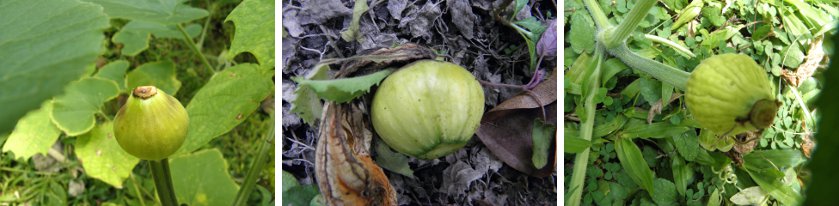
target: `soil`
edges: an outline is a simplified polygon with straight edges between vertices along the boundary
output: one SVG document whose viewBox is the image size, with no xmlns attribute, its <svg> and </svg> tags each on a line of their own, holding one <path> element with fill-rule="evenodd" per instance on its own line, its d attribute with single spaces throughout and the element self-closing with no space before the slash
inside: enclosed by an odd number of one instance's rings
<svg viewBox="0 0 839 206">
<path fill-rule="evenodd" d="M 290 78 L 296 76 L 305 76 L 312 67 L 323 59 L 352 57 L 367 50 L 411 43 L 418 44 L 432 49 L 448 61 L 466 67 L 481 81 L 499 84 L 526 85 L 534 74 L 530 69 L 530 56 L 525 40 L 513 29 L 494 16 L 493 9 L 505 4 L 511 4 L 500 15 L 510 15 L 515 2 L 486 0 L 444 1 L 438 0 L 418 1 L 396 0 L 387 1 L 379 0 L 368 1 L 369 10 L 362 14 L 359 28 L 360 42 L 346 42 L 341 37 L 341 32 L 351 24 L 354 2 L 335 0 L 287 0 L 282 3 L 283 38 L 282 42 L 283 142 L 283 170 L 293 173 L 303 184 L 314 184 L 314 150 L 317 139 L 317 128 L 304 123 L 300 118 L 289 112 L 296 85 Z M 555 205 L 557 201 L 557 176 L 555 171 L 549 176 L 541 178 L 531 177 L 504 164 L 475 137 L 466 147 L 453 154 L 431 161 L 410 158 L 409 162 L 415 179 L 385 170 L 398 195 L 399 205 Z M 557 16 L 556 2 L 548 1 L 529 1 L 514 19 L 534 17 L 544 24 Z M 486 106 L 487 110 L 520 92 L 518 88 L 485 87 Z M 556 57 L 543 59 L 539 65 L 549 73 L 557 67 Z"/>
</svg>

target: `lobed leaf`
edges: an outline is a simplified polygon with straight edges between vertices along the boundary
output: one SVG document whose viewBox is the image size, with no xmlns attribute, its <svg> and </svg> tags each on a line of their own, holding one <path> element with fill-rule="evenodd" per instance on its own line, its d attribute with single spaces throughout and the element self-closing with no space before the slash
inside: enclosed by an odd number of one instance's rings
<svg viewBox="0 0 839 206">
<path fill-rule="evenodd" d="M 273 92 L 273 84 L 271 76 L 267 76 L 254 64 L 240 64 L 217 73 L 194 96 L 186 108 L 189 115 L 189 130 L 184 144 L 177 153 L 181 154 L 193 151 L 201 147 L 215 138 L 228 132 L 238 125 L 257 109 L 263 100 Z"/>
<path fill-rule="evenodd" d="M 136 68 L 127 74 L 125 78 L 125 83 L 128 89 L 133 89 L 140 86 L 145 86 L 152 85 L 162 90 L 168 94 L 173 96 L 177 93 L 181 86 L 181 82 L 177 78 L 175 64 L 171 61 L 165 60 L 163 61 L 158 61 L 146 63 Z"/>
<path fill-rule="evenodd" d="M 2 148 L 2 152 L 10 152 L 14 153 L 16 159 L 25 161 L 36 154 L 42 154 L 46 155 L 50 148 L 60 136 L 61 132 L 50 120 L 49 115 L 52 110 L 52 105 L 49 101 L 42 105 L 40 109 L 36 110 L 30 112 L 19 121 L 12 132 L 5 141 Z"/>
<path fill-rule="evenodd" d="M 270 0 L 244 0 L 227 16 L 225 22 L 232 21 L 235 26 L 235 31 L 227 57 L 231 59 L 242 52 L 248 52 L 254 55 L 259 63 L 261 69 L 269 69 L 274 67 L 274 26 L 275 22 L 274 15 L 274 6 L 275 2 Z"/>
<path fill-rule="evenodd" d="M 61 93 L 66 85 L 82 76 L 86 65 L 92 64 L 101 51 L 104 36 L 102 32 L 109 25 L 107 17 L 98 6 L 71 0 L 32 0 L 30 1 L 4 1 L 0 2 L 0 61 L 0 86 L 3 90 L 0 94 L 0 125 L 0 133 L 11 131 L 16 122 L 28 112 L 37 108 L 46 100 Z"/>
<path fill-rule="evenodd" d="M 228 164 L 218 149 L 214 148 L 195 152 L 196 153 L 175 157 L 170 159 L 170 165 L 173 185 L 175 189 L 175 193 L 178 203 L 196 206 L 211 205 L 231 205 L 235 197 L 239 187 L 228 172 Z"/>
<path fill-rule="evenodd" d="M 53 110 L 50 114 L 52 121 L 55 125 L 69 136 L 77 136 L 85 133 L 91 130 L 94 126 L 96 122 L 95 115 L 100 112 L 100 109 L 104 103 L 116 97 L 119 93 L 119 88 L 116 83 L 110 80 L 102 79 L 94 77 L 86 77 L 74 82 L 67 86 L 66 93 L 61 96 L 55 98 L 52 103 Z"/>
<path fill-rule="evenodd" d="M 116 0 L 81 0 L 101 5 L 105 13 L 112 18 L 117 18 L 131 20 L 140 20 L 154 22 L 169 25 L 179 24 L 206 17 L 209 13 L 205 10 L 193 7 L 183 4 L 186 0 L 134 0 L 130 1 Z"/>
<path fill-rule="evenodd" d="M 100 180 L 117 188 L 122 188 L 124 180 L 130 176 L 135 166 L 139 161 L 139 159 L 125 152 L 118 143 L 114 136 L 112 122 L 105 122 L 98 125 L 90 132 L 78 137 L 75 144 L 76 154 L 82 164 L 86 175 Z"/>
</svg>

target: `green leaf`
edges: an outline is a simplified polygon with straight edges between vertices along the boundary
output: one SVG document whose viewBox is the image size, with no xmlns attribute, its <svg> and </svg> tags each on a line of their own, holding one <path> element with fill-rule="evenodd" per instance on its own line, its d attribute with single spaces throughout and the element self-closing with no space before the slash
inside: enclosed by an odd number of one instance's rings
<svg viewBox="0 0 839 206">
<path fill-rule="evenodd" d="M 713 25 L 717 27 L 721 26 L 725 23 L 726 19 L 722 15 L 721 7 L 717 4 L 709 4 L 709 5 L 702 8 L 701 11 L 702 16 L 710 21 Z"/>
<path fill-rule="evenodd" d="M 792 68 L 796 68 L 804 61 L 805 55 L 801 50 L 801 49 L 798 43 L 793 42 L 793 43 L 781 51 L 783 51 L 783 59 L 782 61 L 784 66 Z"/>
<path fill-rule="evenodd" d="M 111 62 L 99 69 L 99 70 L 94 77 L 96 77 L 113 81 L 117 84 L 121 91 L 125 91 L 125 76 L 127 71 L 130 64 L 127 60 L 117 60 L 112 62 Z"/>
<path fill-rule="evenodd" d="M 311 204 L 311 200 L 316 197 L 319 193 L 318 189 L 316 185 L 301 185 L 290 189 L 285 193 L 283 194 L 282 205 L 304 206 Z"/>
<path fill-rule="evenodd" d="M 601 74 L 601 86 L 605 85 L 607 81 L 613 77 L 620 72 L 629 69 L 629 67 L 618 59 L 619 58 L 611 58 L 606 61 L 605 62 L 602 73 Z"/>
<path fill-rule="evenodd" d="M 77 136 L 85 133 L 91 130 L 94 126 L 96 122 L 95 114 L 100 113 L 100 107 L 106 102 L 116 97 L 119 93 L 119 87 L 114 81 L 92 77 L 87 77 L 68 85 L 66 89 L 66 93 L 61 96 L 55 98 L 53 102 L 53 110 L 50 116 L 54 124 L 69 136 Z"/>
<path fill-rule="evenodd" d="M 116 0 L 82 0 L 93 3 L 98 4 L 104 8 L 104 12 L 111 18 L 117 18 L 131 20 L 140 20 L 154 22 L 169 25 L 183 23 L 202 18 L 208 16 L 209 13 L 205 10 L 196 8 L 183 4 L 184 0 L 134 0 L 130 1 Z"/>
<path fill-rule="evenodd" d="M 617 115 L 617 116 L 608 122 L 598 124 L 594 126 L 593 131 L 593 138 L 597 138 L 602 137 L 608 135 L 624 126 L 628 119 L 623 115 Z"/>
<path fill-rule="evenodd" d="M 231 205 L 235 197 L 239 187 L 228 172 L 228 164 L 218 149 L 213 148 L 196 152 L 192 154 L 174 157 L 169 160 L 175 194 L 179 203 L 195 206 L 210 205 Z"/>
<path fill-rule="evenodd" d="M 52 105 L 48 101 L 39 109 L 30 112 L 19 121 L 12 132 L 8 137 L 2 148 L 2 152 L 13 152 L 16 159 L 25 161 L 36 154 L 46 154 L 51 146 L 55 143 L 61 133 L 61 131 L 53 125 L 49 118 L 49 114 L 52 109 Z"/>
<path fill-rule="evenodd" d="M 700 132 L 698 139 L 701 146 L 708 151 L 719 150 L 723 152 L 727 152 L 734 146 L 735 142 L 732 136 L 719 137 L 709 130 L 703 129 Z"/>
<path fill-rule="evenodd" d="M 520 11 L 529 3 L 529 0 L 516 0 L 515 3 L 515 11 L 514 9 L 512 16 L 511 14 L 511 18 L 515 18 Z"/>
<path fill-rule="evenodd" d="M 635 183 L 641 186 L 641 188 L 646 190 L 653 197 L 655 192 L 654 186 L 654 174 L 643 157 L 640 150 L 631 139 L 623 138 L 618 138 L 615 142 L 615 150 L 622 166 L 626 172 Z"/>
<path fill-rule="evenodd" d="M 673 141 L 675 147 L 678 152 L 685 160 L 690 161 L 694 161 L 702 150 L 697 136 L 694 131 L 690 131 L 679 135 L 672 136 Z"/>
<path fill-rule="evenodd" d="M 294 187 L 299 186 L 299 182 L 298 181 L 294 175 L 284 170 L 282 172 L 282 192 L 285 192 Z"/>
<path fill-rule="evenodd" d="M 162 90 L 170 95 L 175 95 L 181 86 L 181 82 L 177 78 L 175 64 L 171 61 L 166 60 L 160 61 L 146 63 L 136 68 L 128 73 L 125 79 L 125 82 L 128 89 L 132 90 L 139 86 L 147 86 L 152 85 Z"/>
<path fill-rule="evenodd" d="M 183 39 L 183 35 L 175 25 L 167 25 L 155 22 L 151 22 L 138 20 L 134 20 L 129 22 L 113 35 L 112 40 L 115 43 L 124 44 L 121 52 L 123 55 L 134 56 L 147 49 L 152 35 L 157 38 Z M 200 24 L 189 24 L 184 28 L 190 37 L 196 37 L 201 32 L 202 28 Z"/>
<path fill-rule="evenodd" d="M 578 10 L 572 15 L 571 20 L 570 30 L 568 35 L 568 39 L 571 46 L 575 53 L 591 53 L 595 45 L 594 36 L 595 38 L 595 25 L 593 21 L 586 10 Z"/>
<path fill-rule="evenodd" d="M 353 14 L 352 19 L 348 28 L 341 32 L 341 36 L 344 41 L 349 42 L 355 41 L 360 42 L 362 41 L 361 37 L 359 34 L 359 24 L 362 13 L 363 14 L 369 9 L 366 1 L 355 1 L 353 8 Z"/>
<path fill-rule="evenodd" d="M 652 104 L 661 99 L 660 95 L 661 93 L 661 82 L 651 78 L 643 77 L 638 79 L 640 80 L 639 84 L 641 96 L 649 103 Z"/>
<path fill-rule="evenodd" d="M 767 195 L 763 190 L 761 190 L 759 186 L 755 186 L 746 188 L 737 193 L 730 198 L 731 202 L 740 205 L 759 205 L 766 201 Z"/>
<path fill-rule="evenodd" d="M 109 121 L 98 125 L 90 132 L 84 135 L 78 137 L 75 146 L 77 156 L 82 163 L 85 173 L 89 176 L 100 180 L 117 188 L 122 188 L 124 180 L 128 178 L 139 159 L 129 154 L 122 149 L 113 135 L 113 124 Z"/>
<path fill-rule="evenodd" d="M 564 152 L 567 153 L 575 154 L 581 152 L 586 149 L 590 148 L 591 144 L 592 144 L 591 141 L 588 141 L 578 137 L 579 136 L 568 136 L 566 131 L 566 135 L 564 139 Z"/>
<path fill-rule="evenodd" d="M 195 95 L 186 107 L 190 121 L 189 131 L 184 144 L 177 153 L 181 154 L 198 149 L 213 139 L 228 132 L 243 121 L 258 108 L 262 101 L 273 92 L 273 84 L 271 76 L 267 76 L 254 64 L 240 64 L 217 73 Z"/>
<path fill-rule="evenodd" d="M 383 168 L 410 178 L 415 179 L 415 176 L 413 175 L 413 171 L 408 164 L 409 159 L 406 155 L 392 151 L 390 147 L 382 141 L 377 138 L 375 145 L 376 145 L 375 150 L 377 155 L 375 160 L 377 164 Z"/>
<path fill-rule="evenodd" d="M 674 125 L 668 122 L 658 122 L 650 124 L 647 124 L 640 120 L 636 119 L 631 119 L 625 126 L 622 132 L 622 138 L 663 138 L 683 134 L 691 128 L 684 126 Z"/>
<path fill-rule="evenodd" d="M 268 0 L 245 0 L 236 7 L 228 16 L 225 21 L 232 21 L 235 26 L 235 33 L 227 57 L 231 59 L 242 52 L 248 52 L 254 55 L 262 68 L 272 69 L 275 61 L 274 58 L 274 1 Z"/>
<path fill-rule="evenodd" d="M 709 198 L 707 206 L 720 206 L 722 199 L 721 194 L 720 194 L 718 189 L 716 188 L 715 187 L 712 193 Z"/>
<path fill-rule="evenodd" d="M 339 103 L 348 102 L 369 91 L 370 87 L 378 84 L 394 70 L 391 69 L 387 69 L 375 73 L 357 77 L 327 80 L 310 80 L 298 77 L 291 78 L 299 84 L 299 87 L 307 87 L 312 88 L 315 93 L 322 99 Z"/>
<path fill-rule="evenodd" d="M 687 164 L 686 164 L 684 160 L 678 156 L 672 156 L 672 162 L 671 164 L 675 185 L 676 190 L 680 196 L 684 196 L 688 185 L 693 179 L 694 172 L 692 168 Z"/>
<path fill-rule="evenodd" d="M 530 67 L 532 72 L 536 70 L 537 57 L 536 50 L 536 43 L 539 39 L 546 29 L 546 27 L 534 17 L 530 17 L 528 18 L 514 22 L 514 24 L 519 26 L 514 26 L 514 30 L 515 28 L 521 36 L 522 35 L 525 40 L 526 44 L 528 48 L 530 59 Z M 523 27 L 524 29 L 520 28 Z"/>
<path fill-rule="evenodd" d="M 556 133 L 556 127 L 550 124 L 545 123 L 540 119 L 537 118 L 533 123 L 532 134 L 532 142 L 533 146 L 532 151 L 532 161 L 535 168 L 540 169 L 546 165 L 548 160 L 548 156 L 552 153 L 549 150 L 553 144 L 552 144 L 554 137 Z"/>
<path fill-rule="evenodd" d="M 692 0 L 690 4 L 681 10 L 678 14 L 678 18 L 673 24 L 670 29 L 674 31 L 676 30 L 680 27 L 688 22 L 692 21 L 693 19 L 699 15 L 703 6 L 703 0 Z"/>
<path fill-rule="evenodd" d="M 306 124 L 313 125 L 315 124 L 317 119 L 319 119 L 322 112 L 323 105 L 315 92 L 311 88 L 298 85 L 294 92 L 294 96 L 292 101 L 290 111 L 303 119 Z M 320 64 L 315 66 L 305 78 L 308 80 L 323 80 L 328 78 L 327 73 L 330 67 L 324 64 Z"/>
<path fill-rule="evenodd" d="M 674 183 L 666 179 L 660 178 L 656 178 L 654 185 L 656 193 L 651 193 L 652 198 L 655 203 L 660 206 L 675 205 L 677 204 L 676 199 L 676 195 Z"/>
<path fill-rule="evenodd" d="M 3 90 L 0 94 L 0 134 L 11 131 L 16 122 L 28 112 L 37 108 L 46 100 L 61 93 L 67 84 L 81 77 L 86 66 L 92 63 L 100 53 L 104 36 L 102 32 L 109 24 L 105 15 L 98 6 L 71 0 L 34 0 L 30 1 L 0 1 L 0 27 L 3 31 L 0 35 L 0 86 Z"/>
</svg>

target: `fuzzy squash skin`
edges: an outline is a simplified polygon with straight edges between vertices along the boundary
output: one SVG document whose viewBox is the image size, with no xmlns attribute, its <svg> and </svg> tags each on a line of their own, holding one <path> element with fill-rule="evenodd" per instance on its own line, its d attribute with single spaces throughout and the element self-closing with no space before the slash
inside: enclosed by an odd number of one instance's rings
<svg viewBox="0 0 839 206">
<path fill-rule="evenodd" d="M 186 110 L 178 100 L 153 86 L 142 86 L 134 89 L 133 93 L 117 114 L 114 121 L 114 135 L 120 146 L 128 153 L 143 160 L 158 160 L 166 158 L 177 151 L 182 145 L 186 137 L 189 119 Z"/>
<path fill-rule="evenodd" d="M 704 60 L 695 68 L 687 82 L 686 100 L 688 109 L 701 127 L 710 130 L 718 135 L 728 134 L 733 135 L 748 131 L 765 128 L 771 125 L 779 106 L 765 71 L 749 56 L 741 54 L 723 54 L 713 56 Z"/>
<path fill-rule="evenodd" d="M 392 148 L 402 153 L 425 159 L 434 159 L 451 153 L 463 147 L 473 135 L 480 123 L 484 110 L 484 98 L 483 89 L 473 75 L 462 67 L 451 63 L 431 60 L 422 60 L 410 64 L 395 72 L 385 79 L 375 94 L 371 108 L 372 121 L 374 128 L 381 138 Z"/>
</svg>

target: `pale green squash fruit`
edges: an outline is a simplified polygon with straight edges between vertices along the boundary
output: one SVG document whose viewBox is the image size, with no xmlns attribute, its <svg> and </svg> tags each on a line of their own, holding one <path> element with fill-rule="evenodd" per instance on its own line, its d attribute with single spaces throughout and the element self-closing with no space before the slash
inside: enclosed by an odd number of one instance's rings
<svg viewBox="0 0 839 206">
<path fill-rule="evenodd" d="M 434 159 L 451 153 L 463 147 L 472 137 L 480 123 L 484 110 L 484 94 L 481 86 L 472 74 L 460 66 L 451 63 L 431 60 L 422 60 L 407 65 L 392 74 L 384 80 L 375 94 L 371 107 L 372 123 L 377 134 L 392 148 L 399 152 L 423 159 Z"/>
<path fill-rule="evenodd" d="M 125 104 L 116 115 L 114 122 L 114 135 L 119 144 L 125 151 L 134 156 L 146 160 L 158 160 L 166 158 L 178 150 L 183 143 L 187 133 L 188 123 L 188 115 L 185 109 L 178 100 L 153 86 L 141 86 L 135 88 Z"/>
<path fill-rule="evenodd" d="M 691 74 L 687 82 L 686 101 L 688 109 L 701 127 L 710 130 L 717 135 L 735 135 L 743 132 L 766 128 L 772 124 L 780 104 L 776 99 L 765 71 L 751 57 L 741 54 L 723 54 L 710 57 L 702 61 Z"/>
</svg>

